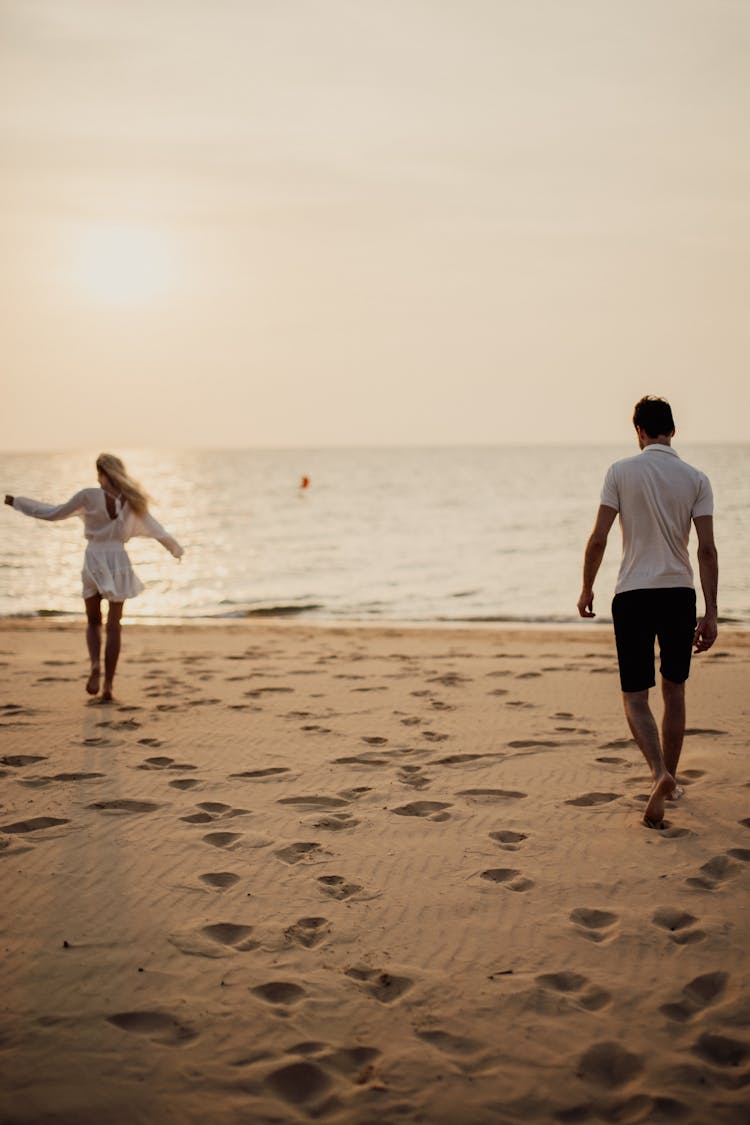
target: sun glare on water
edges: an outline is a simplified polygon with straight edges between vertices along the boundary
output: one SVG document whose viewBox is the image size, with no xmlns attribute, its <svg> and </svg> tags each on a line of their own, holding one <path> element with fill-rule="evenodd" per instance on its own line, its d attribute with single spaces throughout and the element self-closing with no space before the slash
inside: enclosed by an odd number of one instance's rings
<svg viewBox="0 0 750 1125">
<path fill-rule="evenodd" d="M 154 299 L 173 287 L 176 279 L 176 265 L 167 239 L 158 231 L 140 226 L 120 224 L 102 224 L 88 228 L 81 236 L 75 256 L 74 275 L 76 283 L 89 298 L 108 304 L 140 303 Z"/>
</svg>

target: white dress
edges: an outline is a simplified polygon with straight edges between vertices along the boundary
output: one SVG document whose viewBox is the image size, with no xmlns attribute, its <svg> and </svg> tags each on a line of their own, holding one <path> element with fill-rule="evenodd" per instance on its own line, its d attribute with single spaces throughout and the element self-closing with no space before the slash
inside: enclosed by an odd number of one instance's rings
<svg viewBox="0 0 750 1125">
<path fill-rule="evenodd" d="M 157 539 L 177 559 L 185 552 L 149 512 L 139 516 L 133 512 L 128 503 L 115 499 L 115 517 L 110 516 L 106 502 L 106 494 L 102 488 L 92 487 L 80 491 L 65 503 L 55 506 L 23 497 L 14 497 L 13 506 L 26 515 L 43 520 L 56 521 L 76 516 L 82 518 L 87 544 L 82 572 L 83 597 L 88 598 L 98 593 L 111 601 L 122 601 L 137 596 L 144 588 L 132 567 L 124 545 L 131 537 L 145 537 Z"/>
</svg>

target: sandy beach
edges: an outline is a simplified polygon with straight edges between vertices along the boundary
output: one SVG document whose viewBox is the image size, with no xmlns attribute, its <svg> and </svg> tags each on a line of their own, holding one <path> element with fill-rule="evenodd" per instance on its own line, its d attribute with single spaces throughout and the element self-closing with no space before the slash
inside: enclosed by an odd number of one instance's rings
<svg viewBox="0 0 750 1125">
<path fill-rule="evenodd" d="M 728 633 L 693 666 L 681 777 L 687 795 L 668 807 L 666 831 L 648 831 L 638 822 L 651 785 L 621 711 L 612 636 L 607 626 L 565 631 L 312 627 L 286 623 L 126 628 L 115 705 L 101 706 L 86 699 L 83 629 L 80 624 L 9 620 L 0 627 L 0 870 L 3 891 L 0 1121 L 5 1125 L 158 1123 L 423 1122 L 429 1125 L 608 1122 L 742 1123 L 750 1121 L 750 1021 L 748 911 L 750 820 L 748 773 L 750 634 Z"/>
</svg>

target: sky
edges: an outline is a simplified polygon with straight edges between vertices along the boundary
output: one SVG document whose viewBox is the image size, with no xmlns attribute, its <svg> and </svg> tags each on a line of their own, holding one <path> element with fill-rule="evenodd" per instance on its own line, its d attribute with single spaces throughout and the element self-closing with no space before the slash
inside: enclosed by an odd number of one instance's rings
<svg viewBox="0 0 750 1125">
<path fill-rule="evenodd" d="M 2 338 L 0 448 L 7 450 L 585 442 L 630 441 L 632 404 L 645 393 L 670 398 L 681 438 L 690 442 L 747 440 L 750 411 L 748 285 L 750 257 L 750 4 L 742 0 L 194 0 L 0 0 L 0 334 Z"/>
</svg>

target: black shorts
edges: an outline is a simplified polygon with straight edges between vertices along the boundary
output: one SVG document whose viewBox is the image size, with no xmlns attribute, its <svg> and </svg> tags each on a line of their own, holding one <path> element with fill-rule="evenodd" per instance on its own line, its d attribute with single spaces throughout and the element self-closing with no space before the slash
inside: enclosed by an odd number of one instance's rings
<svg viewBox="0 0 750 1125">
<path fill-rule="evenodd" d="M 613 597 L 612 610 L 622 692 L 637 692 L 653 687 L 655 683 L 654 662 L 654 644 L 658 637 L 660 652 L 660 674 L 673 683 L 683 683 L 688 679 L 696 621 L 696 596 L 693 588 L 675 587 L 662 589 L 641 589 L 623 592 Z"/>
</svg>

